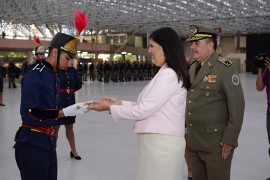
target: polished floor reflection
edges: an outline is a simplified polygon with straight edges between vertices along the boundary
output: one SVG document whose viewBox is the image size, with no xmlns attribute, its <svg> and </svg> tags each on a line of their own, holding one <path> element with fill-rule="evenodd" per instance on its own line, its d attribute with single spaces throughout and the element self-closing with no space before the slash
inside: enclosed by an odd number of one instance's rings
<svg viewBox="0 0 270 180">
<path fill-rule="evenodd" d="M 135 180 L 137 157 L 137 143 L 136 134 L 133 133 L 133 121 L 127 121 L 113 122 L 108 112 L 90 112 L 86 114 L 78 117 L 74 126 L 78 153 L 82 157 L 82 161 L 74 160 L 69 157 L 70 148 L 65 137 L 64 128 L 61 126 L 57 150 L 58 156 L 58 180 Z M 268 146 L 266 131 L 266 95 L 265 91 L 260 93 L 256 91 L 255 85 L 256 75 L 248 73 L 244 73 L 240 75 L 245 94 L 246 106 L 244 123 L 242 129 L 239 140 L 239 147 L 236 149 L 233 160 L 231 180 L 264 180 L 270 176 L 270 159 L 267 152 Z M 21 123 L 19 114 L 20 102 L 20 87 L 19 82 L 16 89 L 9 89 L 5 81 L 4 90 L 4 102 L 6 106 L 0 106 L 0 180 L 19 180 L 20 176 L 16 164 L 14 156 L 13 141 L 14 135 Z M 82 89 L 77 94 L 77 102 L 92 99 L 97 99 L 106 96 L 113 96 L 124 99 L 131 100 L 135 100 L 138 94 L 147 81 L 113 83 L 89 82 L 89 81 L 84 84 Z M 183 170 L 183 179 L 187 179 L 187 170 L 185 166 Z"/>
</svg>

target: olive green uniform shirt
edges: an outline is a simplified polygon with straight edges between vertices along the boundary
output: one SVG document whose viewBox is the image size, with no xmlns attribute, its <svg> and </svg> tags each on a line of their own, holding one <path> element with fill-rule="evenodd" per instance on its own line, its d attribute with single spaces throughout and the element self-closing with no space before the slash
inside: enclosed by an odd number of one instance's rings
<svg viewBox="0 0 270 180">
<path fill-rule="evenodd" d="M 236 147 L 243 120 L 245 103 L 241 84 L 236 67 L 232 62 L 224 58 L 218 56 L 215 51 L 205 62 L 195 78 L 195 72 L 197 61 L 192 63 L 190 69 L 190 76 L 192 85 L 187 95 L 186 118 L 188 137 L 188 145 L 193 151 L 214 152 L 221 152 L 220 142 Z"/>
</svg>

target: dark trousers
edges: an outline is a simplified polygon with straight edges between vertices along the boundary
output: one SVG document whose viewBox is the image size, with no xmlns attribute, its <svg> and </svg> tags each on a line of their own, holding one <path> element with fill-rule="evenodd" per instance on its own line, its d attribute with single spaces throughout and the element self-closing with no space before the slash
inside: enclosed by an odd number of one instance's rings
<svg viewBox="0 0 270 180">
<path fill-rule="evenodd" d="M 221 152 L 208 152 L 194 151 L 189 148 L 189 154 L 192 172 L 192 174 L 193 180 L 230 180 L 231 163 L 233 155 L 233 151 L 231 151 L 231 153 L 227 159 L 226 160 L 222 159 L 221 154 Z"/>
<path fill-rule="evenodd" d="M 94 81 L 95 80 L 94 77 L 94 71 L 90 71 L 89 75 L 90 77 L 90 81 Z"/>
<path fill-rule="evenodd" d="M 266 125 L 268 137 L 269 146 L 270 144 L 270 113 L 267 113 L 267 120 Z M 269 153 L 269 157 L 270 155 L 270 147 L 268 151 Z"/>
<path fill-rule="evenodd" d="M 55 149 L 47 150 L 42 149 L 36 146 L 34 146 L 28 143 L 19 143 L 19 144 L 15 149 L 15 156 L 18 168 L 19 168 L 22 180 L 57 180 L 57 160 L 56 151 Z"/>
<path fill-rule="evenodd" d="M 10 89 L 12 84 L 13 88 L 17 87 L 16 86 L 15 81 L 15 77 L 11 76 L 10 75 L 8 79 L 9 83 L 9 87 Z"/>
</svg>

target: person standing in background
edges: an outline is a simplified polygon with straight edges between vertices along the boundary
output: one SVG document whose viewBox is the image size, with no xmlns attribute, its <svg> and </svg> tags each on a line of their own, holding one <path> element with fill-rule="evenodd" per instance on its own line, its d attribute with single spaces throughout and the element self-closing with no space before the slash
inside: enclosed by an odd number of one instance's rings
<svg viewBox="0 0 270 180">
<path fill-rule="evenodd" d="M 8 86 L 9 88 L 14 87 L 12 88 L 17 88 L 15 81 L 15 80 L 17 73 L 17 68 L 13 60 L 9 60 L 11 61 L 8 63 L 7 71 L 8 79 L 9 86 Z"/>
<path fill-rule="evenodd" d="M 190 42 L 190 48 L 194 61 L 190 63 L 190 69 L 191 87 L 188 93 L 187 100 L 186 117 L 189 153 L 192 171 L 193 180 L 230 180 L 231 163 L 234 151 L 238 144 L 238 139 L 242 125 L 244 114 L 245 102 L 242 88 L 236 66 L 230 61 L 220 56 L 216 53 L 217 41 L 217 32 L 213 29 L 195 25 L 190 26 L 191 35 L 186 41 Z"/>
<path fill-rule="evenodd" d="M 59 77 L 60 81 L 60 103 L 59 108 L 64 108 L 69 106 L 75 104 L 75 92 L 82 88 L 82 81 L 79 76 L 78 72 L 74 67 L 70 67 L 66 69 L 60 66 L 59 65 L 59 69 L 57 72 L 57 76 Z M 66 117 L 58 119 L 57 124 L 59 125 L 55 126 L 56 134 L 56 138 L 58 138 L 58 134 L 60 126 L 61 125 L 65 125 L 65 133 L 71 149 L 70 153 L 70 157 L 75 159 L 77 160 L 81 160 L 81 157 L 78 155 L 75 144 L 75 137 L 73 129 L 73 125 L 75 122 L 75 118 L 77 117 L 73 116 L 75 117 Z"/>
<path fill-rule="evenodd" d="M 267 111 L 266 126 L 268 137 L 268 141 L 270 146 L 270 60 L 268 57 L 265 62 L 265 68 L 258 68 L 258 72 L 256 82 L 256 87 L 257 91 L 261 92 L 262 91 L 266 88 L 267 100 Z M 270 147 L 268 150 L 269 155 L 270 157 Z"/>
<path fill-rule="evenodd" d="M 35 60 L 31 63 L 29 65 L 27 60 L 23 63 L 22 70 L 22 76 L 23 76 L 21 80 L 21 84 L 23 84 L 24 77 L 26 73 L 30 70 L 34 70 L 33 69 L 38 67 L 40 63 L 42 63 L 46 58 L 45 59 L 45 54 L 46 50 L 44 46 L 37 46 L 37 48 L 36 46 L 34 50 L 35 52 L 35 58 L 34 56 Z"/>
<path fill-rule="evenodd" d="M 39 46 L 35 48 L 35 61 L 39 62 L 43 62 L 41 61 L 45 60 L 46 57 L 45 56 L 46 50 L 44 46 Z"/>
<path fill-rule="evenodd" d="M 45 54 L 46 50 L 44 46 L 37 46 L 37 48 L 36 46 L 34 50 L 35 52 L 35 60 L 31 63 L 30 64 L 28 67 L 28 68 L 24 74 L 28 72 L 29 69 L 32 69 L 44 60 L 46 59 Z"/>
<path fill-rule="evenodd" d="M 6 76 L 6 71 L 4 67 L 2 67 L 1 63 L 0 65 L 0 106 L 5 106 L 5 104 L 3 104 L 3 78 L 7 77 Z"/>
<path fill-rule="evenodd" d="M 25 60 L 22 65 L 21 69 L 21 73 L 23 77 L 25 74 L 29 68 L 28 60 Z"/>
<path fill-rule="evenodd" d="M 86 81 L 87 81 L 87 75 L 88 71 L 87 73 L 88 69 L 88 65 L 85 61 L 83 64 L 83 79 L 81 80 Z"/>
<path fill-rule="evenodd" d="M 94 74 L 95 67 L 93 62 L 91 62 L 91 64 L 89 66 L 89 73 L 90 81 L 95 81 Z"/>
<path fill-rule="evenodd" d="M 2 38 L 5 38 L 6 34 L 3 30 L 2 34 Z"/>
</svg>

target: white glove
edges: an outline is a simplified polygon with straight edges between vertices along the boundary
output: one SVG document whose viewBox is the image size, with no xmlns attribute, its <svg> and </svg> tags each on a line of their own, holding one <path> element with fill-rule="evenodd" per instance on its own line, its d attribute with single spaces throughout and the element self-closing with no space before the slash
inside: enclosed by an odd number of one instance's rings
<svg viewBox="0 0 270 180">
<path fill-rule="evenodd" d="M 63 114 L 64 112 L 65 117 L 70 116 L 75 116 L 83 114 L 91 110 L 87 108 L 89 107 L 87 106 L 89 106 L 91 102 L 80 102 L 82 103 L 77 103 L 73 105 L 67 107 L 63 109 Z"/>
</svg>

